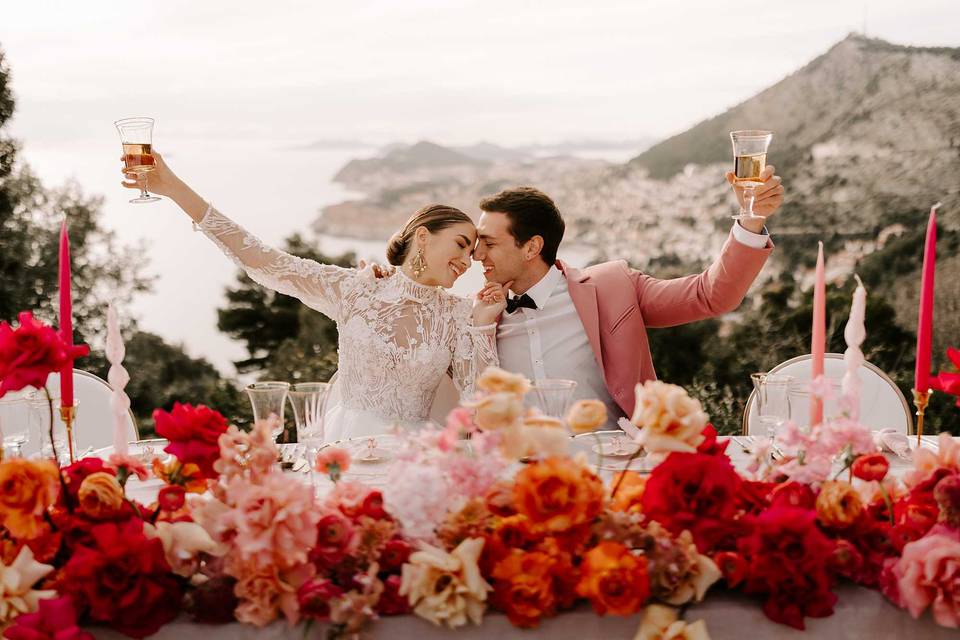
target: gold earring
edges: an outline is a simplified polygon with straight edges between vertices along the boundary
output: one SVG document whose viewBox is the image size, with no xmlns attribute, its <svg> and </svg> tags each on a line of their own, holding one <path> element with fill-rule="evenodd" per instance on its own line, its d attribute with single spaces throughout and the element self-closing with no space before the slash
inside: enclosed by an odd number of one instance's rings
<svg viewBox="0 0 960 640">
<path fill-rule="evenodd" d="M 427 264 L 424 258 L 422 247 L 421 249 L 419 249 L 412 262 L 412 269 L 414 276 L 419 278 L 426 269 L 427 268 Z"/>
</svg>

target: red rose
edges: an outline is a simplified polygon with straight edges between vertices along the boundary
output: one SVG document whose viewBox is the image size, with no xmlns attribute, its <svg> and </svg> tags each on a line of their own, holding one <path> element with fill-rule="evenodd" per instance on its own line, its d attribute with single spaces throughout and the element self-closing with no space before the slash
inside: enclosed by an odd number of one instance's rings
<svg viewBox="0 0 960 640">
<path fill-rule="evenodd" d="M 675 452 L 670 454 L 665 461 L 654 468 L 647 482 L 642 501 L 642 511 L 650 519 L 659 522 L 676 536 L 684 530 L 690 530 L 701 553 L 708 553 L 727 534 L 737 508 L 737 498 L 742 481 L 727 457 Z"/>
<path fill-rule="evenodd" d="M 938 482 L 934 489 L 933 494 L 935 500 L 940 509 L 939 522 L 955 528 L 960 528 L 960 472 L 951 476 L 947 476 Z"/>
<path fill-rule="evenodd" d="M 390 517 L 383 505 L 383 498 L 382 493 L 378 490 L 371 490 L 363 500 L 360 508 L 361 514 L 376 519 L 388 519 Z"/>
<path fill-rule="evenodd" d="M 847 577 L 853 580 L 859 574 L 864 563 L 864 557 L 851 541 L 844 539 L 837 539 L 835 549 L 830 562 L 831 568 L 840 575 Z"/>
<path fill-rule="evenodd" d="M 852 473 L 856 477 L 866 481 L 882 480 L 886 475 L 889 469 L 889 463 L 885 456 L 881 453 L 873 453 L 875 454 L 862 455 L 855 460 L 852 466 Z"/>
<path fill-rule="evenodd" d="M 300 610 L 300 615 L 304 618 L 318 620 L 328 620 L 330 613 L 329 601 L 343 595 L 343 590 L 328 579 L 318 578 L 312 578 L 300 586 L 297 593 L 297 597 Z"/>
<path fill-rule="evenodd" d="M 176 485 L 167 485 L 160 489 L 158 496 L 158 503 L 162 511 L 173 512 L 177 511 L 183 507 L 185 502 L 185 490 L 182 486 Z"/>
<path fill-rule="evenodd" d="M 379 560 L 380 568 L 382 572 L 398 572 L 407 561 L 413 550 L 410 544 L 402 538 L 396 537 L 388 541 L 381 552 Z"/>
<path fill-rule="evenodd" d="M 816 526 L 816 511 L 789 507 L 773 507 L 759 516 L 751 518 L 752 532 L 739 542 L 738 549 L 747 561 L 749 568 L 744 590 L 747 594 L 762 594 L 767 596 L 764 613 L 773 620 L 803 630 L 805 616 L 823 617 L 831 614 L 837 598 L 831 591 L 832 583 L 828 568 L 835 546 Z"/>
<path fill-rule="evenodd" d="M 340 513 L 331 512 L 320 519 L 317 525 L 317 543 L 310 553 L 310 559 L 320 567 L 332 567 L 340 562 L 354 546 L 357 538 L 356 532 L 350 520 Z"/>
<path fill-rule="evenodd" d="M 65 344 L 58 332 L 34 318 L 30 312 L 21 312 L 18 317 L 20 326 L 15 330 L 6 322 L 0 323 L 0 398 L 10 391 L 17 391 L 29 385 L 41 390 L 45 385 L 49 374 L 61 370 L 70 362 L 89 353 L 89 348 L 84 345 L 69 347 Z"/>
<path fill-rule="evenodd" d="M 88 632 L 81 630 L 78 624 L 76 612 L 69 597 L 39 599 L 38 610 L 31 613 L 22 613 L 14 619 L 13 625 L 6 628 L 2 636 L 9 640 L 95 640 L 93 635 Z"/>
<path fill-rule="evenodd" d="M 400 586 L 402 581 L 399 575 L 394 574 L 387 577 L 383 582 L 384 587 L 376 606 L 376 610 L 378 614 L 386 616 L 403 615 L 411 612 L 411 607 L 406 596 L 401 596 L 399 592 Z"/>
<path fill-rule="evenodd" d="M 225 624 L 235 621 L 234 611 L 238 604 L 238 599 L 233 590 L 237 582 L 234 577 L 221 574 L 202 582 L 190 590 L 185 598 L 184 608 L 198 622 L 209 624 Z"/>
<path fill-rule="evenodd" d="M 810 486 L 796 482 L 788 481 L 777 485 L 773 490 L 771 494 L 771 506 L 794 507 L 804 509 L 814 509 L 816 504 L 816 496 Z"/>
<path fill-rule="evenodd" d="M 143 523 L 137 518 L 118 523 L 108 522 L 91 527 L 92 546 L 78 546 L 64 567 L 55 586 L 58 592 L 71 596 L 81 610 L 87 610 L 91 621 L 107 624 L 130 637 L 141 638 L 154 634 L 162 626 L 176 617 L 181 608 L 182 593 L 180 584 L 166 562 L 162 543 L 159 538 L 148 539 L 143 532 Z"/>
<path fill-rule="evenodd" d="M 213 463 L 219 458 L 220 452 L 218 439 L 228 428 L 227 419 L 218 412 L 203 405 L 193 406 L 189 404 L 174 403 L 173 409 L 169 413 L 159 409 L 155 410 L 153 414 L 157 434 L 169 440 L 170 444 L 164 450 L 177 457 L 182 464 L 194 463 L 198 466 L 204 478 L 216 478 L 218 474 L 213 468 Z"/>
<path fill-rule="evenodd" d="M 930 387 L 937 390 L 953 395 L 957 396 L 957 406 L 960 407 L 960 373 L 941 371 L 938 376 L 935 376 L 930 379 Z M 960 370 L 960 350 L 950 347 L 947 351 L 948 357 L 956 368 Z"/>
<path fill-rule="evenodd" d="M 898 533 L 889 521 L 889 515 L 885 513 L 877 519 L 869 515 L 861 517 L 846 533 L 860 557 L 859 564 L 853 557 L 847 568 L 841 568 L 840 573 L 858 584 L 872 588 L 877 586 L 884 563 L 888 558 L 899 555 L 903 545 L 897 543 Z M 839 549 L 840 560 L 847 549 Z M 842 541 L 838 541 L 838 545 L 842 545 Z"/>
<path fill-rule="evenodd" d="M 712 557 L 714 562 L 720 570 L 727 584 L 731 588 L 735 588 L 745 579 L 748 571 L 748 566 L 743 556 L 736 552 L 728 551 L 724 551 L 716 554 Z"/>
<path fill-rule="evenodd" d="M 714 426 L 709 422 L 701 432 L 704 437 L 704 441 L 697 447 L 697 452 L 709 455 L 725 455 L 727 447 L 729 446 L 729 440 L 723 442 L 722 444 L 718 443 L 717 436 L 718 434 Z"/>
</svg>

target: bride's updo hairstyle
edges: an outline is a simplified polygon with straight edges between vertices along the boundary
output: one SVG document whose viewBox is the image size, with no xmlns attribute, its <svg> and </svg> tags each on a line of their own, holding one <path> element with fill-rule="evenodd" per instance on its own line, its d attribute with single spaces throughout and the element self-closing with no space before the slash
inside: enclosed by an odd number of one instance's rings
<svg viewBox="0 0 960 640">
<path fill-rule="evenodd" d="M 472 219 L 459 209 L 447 205 L 433 204 L 422 208 L 413 214 L 401 230 L 392 235 L 387 246 L 386 255 L 388 262 L 392 265 L 399 266 L 403 264 L 409 252 L 412 240 L 417 229 L 422 226 L 433 234 L 452 225 L 465 222 L 473 225 Z"/>
</svg>

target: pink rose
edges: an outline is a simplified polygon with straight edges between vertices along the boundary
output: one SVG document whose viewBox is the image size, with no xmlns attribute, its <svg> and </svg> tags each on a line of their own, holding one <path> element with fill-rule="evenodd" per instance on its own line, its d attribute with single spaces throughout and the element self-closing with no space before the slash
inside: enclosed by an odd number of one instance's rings
<svg viewBox="0 0 960 640">
<path fill-rule="evenodd" d="M 943 627 L 960 628 L 960 531 L 940 525 L 933 528 L 926 536 L 905 546 L 901 557 L 891 569 L 897 588 L 888 590 L 895 593 L 898 589 L 900 603 L 917 619 L 928 607 L 932 607 L 933 617 Z"/>
</svg>

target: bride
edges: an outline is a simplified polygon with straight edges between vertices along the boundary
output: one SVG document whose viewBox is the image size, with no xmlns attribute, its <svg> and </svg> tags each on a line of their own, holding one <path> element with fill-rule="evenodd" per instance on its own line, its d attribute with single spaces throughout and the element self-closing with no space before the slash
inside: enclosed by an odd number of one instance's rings
<svg viewBox="0 0 960 640">
<path fill-rule="evenodd" d="M 387 250 L 387 261 L 399 267 L 391 276 L 380 280 L 363 271 L 315 262 L 272 249 L 207 203 L 168 168 L 160 154 L 153 152 L 156 168 L 146 175 L 148 191 L 169 197 L 194 220 L 194 227 L 205 234 L 257 283 L 295 298 L 336 321 L 339 334 L 339 366 L 335 406 L 326 410 L 325 441 L 383 433 L 394 424 L 416 429 L 427 420 L 435 393 L 448 370 L 462 396 L 472 393 L 475 379 L 487 366 L 498 364 L 494 323 L 506 305 L 506 288 L 490 282 L 471 300 L 446 291 L 469 266 L 477 231 L 470 218 L 460 210 L 444 205 L 430 205 L 416 212 L 390 240 Z M 140 185 L 134 174 L 126 174 L 123 186 L 135 189 Z"/>
</svg>

